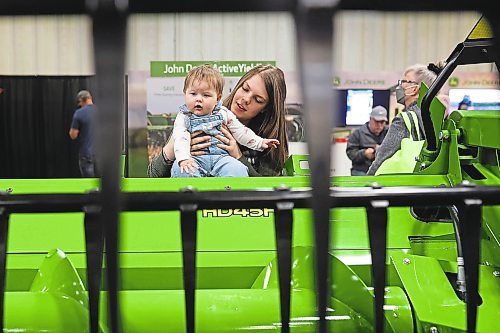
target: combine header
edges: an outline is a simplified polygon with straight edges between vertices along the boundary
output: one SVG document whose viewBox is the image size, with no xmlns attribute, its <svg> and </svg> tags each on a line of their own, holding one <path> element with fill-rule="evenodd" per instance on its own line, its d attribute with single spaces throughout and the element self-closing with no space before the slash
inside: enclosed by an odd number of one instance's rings
<svg viewBox="0 0 500 333">
<path fill-rule="evenodd" d="M 27 1 L 1 0 L 0 15 L 88 13 L 93 18 L 96 67 L 101 112 L 98 133 L 101 148 L 98 157 L 104 172 L 101 179 L 0 179 L 0 327 L 5 332 L 376 332 L 495 332 L 499 330 L 500 288 L 500 178 L 499 161 L 500 139 L 500 111 L 456 111 L 444 120 L 444 107 L 433 97 L 458 65 L 485 62 L 499 63 L 500 56 L 492 32 L 500 32 L 498 16 L 489 17 L 491 26 L 481 20 L 466 41 L 457 46 L 449 58 L 447 67 L 420 100 L 427 139 L 414 173 L 368 177 L 330 177 L 330 135 L 334 117 L 323 112 L 332 109 L 331 82 L 332 16 L 341 9 L 410 10 L 446 10 L 448 2 L 422 1 L 410 5 L 405 2 L 341 1 L 220 1 L 209 4 L 201 1 Z M 240 179 L 137 179 L 120 177 L 120 127 L 127 13 L 191 11 L 202 10 L 208 5 L 211 11 L 292 11 L 296 17 L 308 132 L 310 169 L 301 169 L 300 157 L 292 156 L 287 165 L 288 177 Z M 488 1 L 475 1 L 484 13 L 496 13 L 496 7 Z M 455 9 L 472 9 L 468 1 L 458 1 Z"/>
</svg>

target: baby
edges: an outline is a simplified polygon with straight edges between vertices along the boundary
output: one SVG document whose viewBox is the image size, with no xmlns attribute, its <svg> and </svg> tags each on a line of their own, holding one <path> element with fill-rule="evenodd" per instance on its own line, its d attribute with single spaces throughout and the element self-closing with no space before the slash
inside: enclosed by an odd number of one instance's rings
<svg viewBox="0 0 500 333">
<path fill-rule="evenodd" d="M 175 162 L 172 168 L 172 177 L 204 177 L 208 176 L 221 177 L 248 177 L 247 167 L 227 153 L 227 151 L 216 145 L 222 143 L 214 136 L 223 135 L 220 129 L 222 125 L 226 125 L 238 143 L 254 150 L 262 151 L 268 148 L 275 148 L 280 144 L 278 140 L 261 138 L 240 122 L 232 112 L 222 105 L 221 101 L 224 80 L 221 74 L 210 65 L 207 64 L 193 68 L 187 75 L 184 84 L 185 104 L 181 106 L 174 123 L 173 136 L 174 144 Z M 190 152 L 191 133 L 201 131 L 211 136 L 210 141 L 210 146 L 204 149 L 204 154 L 199 156 L 192 156 Z"/>
</svg>

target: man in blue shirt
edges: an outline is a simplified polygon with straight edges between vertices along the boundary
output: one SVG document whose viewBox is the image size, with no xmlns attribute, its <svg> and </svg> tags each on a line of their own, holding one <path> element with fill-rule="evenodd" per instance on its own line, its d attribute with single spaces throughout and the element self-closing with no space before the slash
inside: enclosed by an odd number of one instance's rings
<svg viewBox="0 0 500 333">
<path fill-rule="evenodd" d="M 82 177 L 87 178 L 98 177 L 95 161 L 95 156 L 93 148 L 93 137 L 92 120 L 95 109 L 91 95 L 87 90 L 83 90 L 77 93 L 77 98 L 80 108 L 75 111 L 70 128 L 69 135 L 72 140 L 79 138 L 79 142 L 80 146 L 79 151 L 79 166 Z"/>
</svg>

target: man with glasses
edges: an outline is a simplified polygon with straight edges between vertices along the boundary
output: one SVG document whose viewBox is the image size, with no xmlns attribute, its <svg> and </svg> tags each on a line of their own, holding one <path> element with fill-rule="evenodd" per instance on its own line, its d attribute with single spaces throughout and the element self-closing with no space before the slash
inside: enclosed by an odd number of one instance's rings
<svg viewBox="0 0 500 333">
<path fill-rule="evenodd" d="M 424 82 L 429 88 L 437 76 L 444 66 L 443 62 L 437 65 L 431 63 L 427 66 L 418 64 L 408 67 L 404 72 L 403 78 L 399 80 L 395 91 L 397 102 L 405 106 L 404 112 L 414 112 L 418 120 L 416 124 L 410 116 L 412 137 L 417 137 L 417 129 L 423 136 L 424 134 L 420 108 L 417 104 L 421 82 Z M 393 119 L 386 136 L 375 156 L 375 158 L 366 175 L 374 175 L 383 162 L 394 155 L 397 151 L 401 149 L 401 141 L 405 138 L 410 137 L 410 133 L 401 115 L 399 115 Z"/>
</svg>

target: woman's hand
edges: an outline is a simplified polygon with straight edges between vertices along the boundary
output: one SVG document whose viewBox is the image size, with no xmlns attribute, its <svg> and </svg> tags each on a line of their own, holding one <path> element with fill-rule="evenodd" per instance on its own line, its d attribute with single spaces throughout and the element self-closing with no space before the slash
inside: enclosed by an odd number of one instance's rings
<svg viewBox="0 0 500 333">
<path fill-rule="evenodd" d="M 217 144 L 218 147 L 227 151 L 230 156 L 236 159 L 239 159 L 242 155 L 242 154 L 236 141 L 231 133 L 225 126 L 221 126 L 221 131 L 224 135 L 224 137 L 220 135 L 216 135 L 216 138 L 220 140 L 223 144 Z"/>
<path fill-rule="evenodd" d="M 196 136 L 202 133 L 202 131 L 196 131 L 191 134 L 191 155 L 193 156 L 197 156 L 204 155 L 205 153 L 202 149 L 206 148 L 210 146 L 210 136 L 206 135 L 207 136 L 195 137 Z"/>
</svg>

